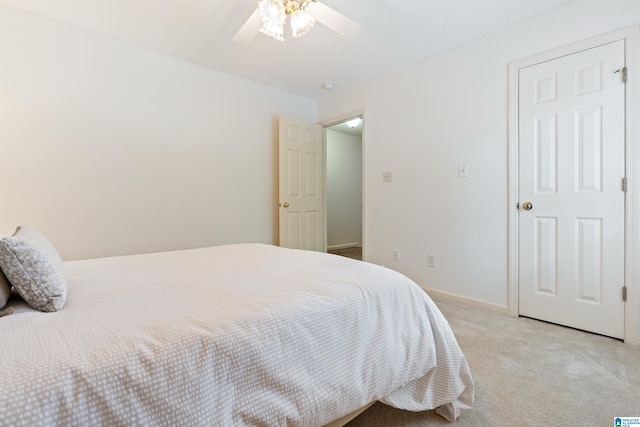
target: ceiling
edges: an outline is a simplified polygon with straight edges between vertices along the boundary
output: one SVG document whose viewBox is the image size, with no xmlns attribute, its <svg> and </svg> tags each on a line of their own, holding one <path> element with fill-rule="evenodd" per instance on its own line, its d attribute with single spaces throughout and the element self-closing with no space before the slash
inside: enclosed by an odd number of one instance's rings
<svg viewBox="0 0 640 427">
<path fill-rule="evenodd" d="M 326 5 L 357 22 L 365 29 L 356 39 L 347 39 L 319 23 L 305 37 L 294 39 L 285 34 L 286 42 L 281 42 L 260 34 L 247 44 L 232 43 L 232 37 L 257 7 L 258 0 L 0 0 L 0 3 L 181 58 L 208 67 L 256 81 L 309 98 L 317 99 L 330 92 L 322 87 L 324 83 L 332 83 L 337 91 L 415 63 L 424 58 L 564 4 L 574 0 L 320 0 Z"/>
<path fill-rule="evenodd" d="M 347 125 L 345 120 L 343 122 L 328 126 L 328 130 L 329 129 L 339 132 L 357 136 L 362 137 L 362 122 L 353 128 Z"/>
</svg>

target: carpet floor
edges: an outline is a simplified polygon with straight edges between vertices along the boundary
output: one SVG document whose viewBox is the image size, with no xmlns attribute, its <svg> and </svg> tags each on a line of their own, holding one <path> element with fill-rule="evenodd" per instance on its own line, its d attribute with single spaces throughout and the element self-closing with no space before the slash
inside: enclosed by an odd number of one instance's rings
<svg viewBox="0 0 640 427">
<path fill-rule="evenodd" d="M 613 339 L 526 318 L 515 318 L 480 308 L 436 301 L 451 326 L 468 361 L 473 375 L 476 389 L 474 409 L 464 412 L 453 425 L 431 411 L 418 413 L 399 410 L 377 403 L 347 425 L 353 427 L 409 426 L 414 427 L 449 425 L 456 426 L 614 426 L 614 417 L 640 417 L 640 350 Z"/>
</svg>

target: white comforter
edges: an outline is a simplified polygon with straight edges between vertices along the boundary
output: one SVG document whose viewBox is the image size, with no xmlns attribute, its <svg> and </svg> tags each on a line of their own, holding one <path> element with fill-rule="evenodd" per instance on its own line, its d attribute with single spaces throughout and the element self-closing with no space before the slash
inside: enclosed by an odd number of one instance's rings
<svg viewBox="0 0 640 427">
<path fill-rule="evenodd" d="M 0 319 L 0 425 L 46 426 L 200 426 L 321 426 L 377 399 L 402 409 L 425 410 L 440 407 L 440 414 L 453 421 L 462 409 L 473 406 L 473 384 L 467 363 L 445 319 L 427 295 L 408 278 L 383 267 L 326 254 L 285 249 L 261 244 L 242 244 L 172 252 L 65 262 L 69 285 L 67 305 L 61 312 L 39 313 L 17 304 L 17 313 Z"/>
</svg>

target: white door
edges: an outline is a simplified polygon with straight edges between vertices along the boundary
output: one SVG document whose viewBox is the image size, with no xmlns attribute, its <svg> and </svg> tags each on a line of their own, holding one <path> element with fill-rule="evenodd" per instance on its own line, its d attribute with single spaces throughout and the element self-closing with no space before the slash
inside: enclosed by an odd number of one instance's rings
<svg viewBox="0 0 640 427">
<path fill-rule="evenodd" d="M 622 40 L 520 69 L 519 75 L 519 314 L 613 337 L 624 338 L 624 303 L 622 297 L 624 282 L 624 232 L 625 122 L 625 92 L 621 69 L 625 65 L 624 44 Z"/>
<path fill-rule="evenodd" d="M 323 198 L 324 194 L 324 169 L 323 128 L 319 125 L 304 122 L 286 117 L 280 117 L 279 133 L 279 226 L 280 246 L 291 248 L 318 251 L 325 251 L 324 235 L 325 231 Z"/>
</svg>

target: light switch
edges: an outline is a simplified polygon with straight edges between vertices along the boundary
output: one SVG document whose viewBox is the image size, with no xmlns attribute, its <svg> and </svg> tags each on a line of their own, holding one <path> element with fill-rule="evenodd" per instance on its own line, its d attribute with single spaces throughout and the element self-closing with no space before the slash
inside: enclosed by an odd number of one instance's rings
<svg viewBox="0 0 640 427">
<path fill-rule="evenodd" d="M 427 267 L 434 268 L 436 267 L 436 256 L 433 254 L 427 254 Z"/>
<path fill-rule="evenodd" d="M 468 176 L 468 164 L 459 164 L 458 167 L 458 177 L 461 178 L 467 178 Z"/>
</svg>

